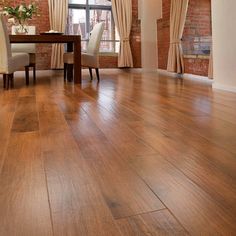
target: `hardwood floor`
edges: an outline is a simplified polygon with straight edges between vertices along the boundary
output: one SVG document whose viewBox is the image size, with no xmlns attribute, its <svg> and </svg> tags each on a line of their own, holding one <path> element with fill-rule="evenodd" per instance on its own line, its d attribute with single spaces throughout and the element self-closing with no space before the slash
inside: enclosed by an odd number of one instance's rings
<svg viewBox="0 0 236 236">
<path fill-rule="evenodd" d="M 0 236 L 60 235 L 65 236 L 105 236 L 204 235 L 236 235 L 236 94 L 219 91 L 212 91 L 210 84 L 197 81 L 174 79 L 152 73 L 143 73 L 139 71 L 103 70 L 101 74 L 101 83 L 90 82 L 88 73 L 84 72 L 83 85 L 64 84 L 62 72 L 43 71 L 38 73 L 37 85 L 25 87 L 22 73 L 16 74 L 15 89 L 7 91 L 0 90 Z M 0 85 L 2 89 L 2 79 Z"/>
</svg>

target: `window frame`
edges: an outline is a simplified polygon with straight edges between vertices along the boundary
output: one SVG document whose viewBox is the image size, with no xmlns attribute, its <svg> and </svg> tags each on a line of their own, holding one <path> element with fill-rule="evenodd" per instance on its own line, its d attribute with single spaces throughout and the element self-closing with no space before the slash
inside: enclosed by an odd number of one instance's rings
<svg viewBox="0 0 236 236">
<path fill-rule="evenodd" d="M 86 39 L 81 41 L 89 41 L 89 35 L 91 31 L 90 26 L 90 11 L 93 10 L 101 10 L 110 11 L 111 13 L 112 27 L 112 31 L 115 32 L 115 25 L 112 10 L 112 6 L 104 5 L 99 5 L 89 4 L 89 0 L 86 0 L 86 2 L 85 4 L 69 3 L 68 6 L 69 9 L 85 10 L 86 16 Z M 116 43 L 121 41 L 116 39 L 114 34 L 114 39 L 108 40 L 100 40 L 103 42 L 112 42 L 114 50 L 110 52 L 101 52 L 104 53 L 116 53 Z"/>
</svg>

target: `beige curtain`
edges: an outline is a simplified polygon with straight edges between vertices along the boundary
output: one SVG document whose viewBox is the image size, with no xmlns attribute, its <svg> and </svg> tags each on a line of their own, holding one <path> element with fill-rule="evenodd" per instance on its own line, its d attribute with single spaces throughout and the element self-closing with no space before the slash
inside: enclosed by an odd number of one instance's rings
<svg viewBox="0 0 236 236">
<path fill-rule="evenodd" d="M 213 57 L 212 48 L 211 51 L 209 61 L 208 76 L 209 79 L 213 79 Z"/>
<path fill-rule="evenodd" d="M 49 8 L 50 28 L 53 30 L 65 33 L 68 11 L 68 0 L 48 0 Z M 63 68 L 63 59 L 64 49 L 64 45 L 60 44 L 54 44 L 52 47 L 51 67 L 53 69 L 58 69 Z"/>
<path fill-rule="evenodd" d="M 180 73 L 184 73 L 184 65 L 182 48 L 181 41 L 184 29 L 185 22 L 188 8 L 188 4 L 189 0 L 171 0 L 170 24 L 170 46 L 169 50 L 168 59 L 167 71 L 172 72 Z"/>
<path fill-rule="evenodd" d="M 131 49 L 130 44 L 130 35 L 132 23 L 132 0 L 112 0 L 112 8 L 115 24 L 119 33 L 120 37 L 121 44 L 120 45 L 120 50 L 118 58 L 118 67 L 133 67 L 133 61 Z"/>
</svg>

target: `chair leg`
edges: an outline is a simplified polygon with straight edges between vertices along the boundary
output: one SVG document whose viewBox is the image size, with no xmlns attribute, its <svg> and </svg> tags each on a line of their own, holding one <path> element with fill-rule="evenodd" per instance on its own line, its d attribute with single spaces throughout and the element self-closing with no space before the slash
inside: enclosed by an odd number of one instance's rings
<svg viewBox="0 0 236 236">
<path fill-rule="evenodd" d="M 33 70 L 33 81 L 35 85 L 36 82 L 36 64 L 34 64 L 36 63 L 32 64 Z"/>
<path fill-rule="evenodd" d="M 92 68 L 89 67 L 90 78 L 92 82 L 93 79 Z"/>
<path fill-rule="evenodd" d="M 8 73 L 6 76 L 6 89 L 8 90 L 10 86 L 9 87 L 10 83 L 10 75 Z"/>
<path fill-rule="evenodd" d="M 10 74 L 9 77 L 10 83 L 10 87 L 13 88 L 14 88 L 14 74 Z"/>
<path fill-rule="evenodd" d="M 96 74 L 98 82 L 100 82 L 99 69 L 98 68 L 94 69 L 96 70 Z"/>
<path fill-rule="evenodd" d="M 73 80 L 73 75 L 74 65 L 72 64 L 67 64 L 67 80 L 70 82 L 74 81 Z"/>
<path fill-rule="evenodd" d="M 6 89 L 6 85 L 7 75 L 5 74 L 3 74 L 3 88 Z"/>
<path fill-rule="evenodd" d="M 26 84 L 28 87 L 29 83 L 29 66 L 25 66 L 25 72 Z"/>
<path fill-rule="evenodd" d="M 66 63 L 64 63 L 64 81 L 66 81 L 67 77 L 67 70 L 68 64 Z"/>
</svg>

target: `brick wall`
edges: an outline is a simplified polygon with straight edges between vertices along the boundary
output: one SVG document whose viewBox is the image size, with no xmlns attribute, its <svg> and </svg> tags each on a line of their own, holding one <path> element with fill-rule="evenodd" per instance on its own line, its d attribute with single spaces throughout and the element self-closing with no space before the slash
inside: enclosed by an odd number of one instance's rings
<svg viewBox="0 0 236 236">
<path fill-rule="evenodd" d="M 140 22 L 138 19 L 138 0 L 133 0 L 133 19 L 131 37 L 131 47 L 134 60 L 134 67 L 141 67 L 141 44 L 140 40 L 141 36 L 141 29 Z M 28 24 L 35 25 L 37 29 L 37 33 L 47 31 L 50 29 L 48 9 L 48 0 L 37 0 L 40 12 L 40 17 L 36 17 Z M 51 49 L 51 45 L 47 45 L 43 44 L 44 45 L 37 45 L 37 69 L 49 69 L 50 67 Z M 101 67 L 106 68 L 113 68 L 117 67 L 117 56 L 101 56 Z M 5 0 L 4 3 L 1 0 L 0 5 L 7 5 L 13 5 L 11 6 L 17 5 L 23 2 L 29 4 L 33 0 Z"/>
<path fill-rule="evenodd" d="M 206 36 L 211 35 L 211 0 L 190 0 L 183 37 L 194 36 Z M 167 64 L 169 45 L 170 40 L 169 35 L 170 25 L 169 27 L 170 10 L 171 0 L 163 0 L 163 18 L 157 21 L 158 39 L 157 41 L 158 45 L 158 53 L 159 51 L 158 60 L 158 64 L 160 69 L 167 69 Z M 208 67 L 209 61 L 208 59 L 190 58 L 184 58 L 185 68 L 185 72 L 187 73 L 205 76 L 208 74 Z"/>
<path fill-rule="evenodd" d="M 46 0 L 41 0 L 37 2 L 39 8 L 39 12 L 40 16 L 35 16 L 29 23 L 29 25 L 35 25 L 36 27 L 37 33 L 43 32 L 49 30 L 50 28 L 49 18 L 48 9 L 48 1 Z M 37 68 L 40 69 L 46 69 L 50 68 L 51 49 L 51 45 L 48 45 L 44 44 L 42 45 L 37 45 L 36 49 L 37 51 Z M 13 6 L 21 4 L 23 2 L 27 4 L 29 4 L 33 1 L 29 0 L 22 1 L 20 0 L 5 0 L 5 2 L 0 4 Z"/>
</svg>

